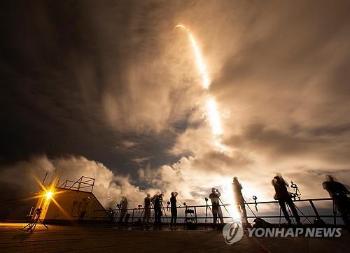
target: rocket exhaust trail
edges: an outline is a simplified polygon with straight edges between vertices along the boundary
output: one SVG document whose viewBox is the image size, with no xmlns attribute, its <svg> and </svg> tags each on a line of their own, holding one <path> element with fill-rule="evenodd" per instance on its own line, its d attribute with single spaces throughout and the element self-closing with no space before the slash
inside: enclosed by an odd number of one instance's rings
<svg viewBox="0 0 350 253">
<path fill-rule="evenodd" d="M 211 82 L 207 69 L 207 67 L 203 58 L 200 48 L 196 39 L 189 28 L 181 24 L 179 24 L 174 28 L 178 28 L 186 32 L 192 49 L 195 61 L 201 80 L 201 84 L 204 90 L 208 91 L 210 86 Z M 207 116 L 211 129 L 214 139 L 215 144 L 219 146 L 222 150 L 223 146 L 220 141 L 220 137 L 223 133 L 223 130 L 221 124 L 220 116 L 217 107 L 215 98 L 208 94 L 206 102 L 206 108 Z"/>
<path fill-rule="evenodd" d="M 211 81 L 208 75 L 207 68 L 203 59 L 200 49 L 196 40 L 191 31 L 185 26 L 181 24 L 180 24 L 175 27 L 175 28 L 179 28 L 185 31 L 186 32 L 192 48 L 194 55 L 196 64 L 202 81 L 202 85 L 205 90 L 208 90 Z"/>
<path fill-rule="evenodd" d="M 189 28 L 181 24 L 179 24 L 174 28 L 178 28 L 186 32 L 192 49 L 196 65 L 201 79 L 201 83 L 202 87 L 207 93 L 205 104 L 206 114 L 210 125 L 213 138 L 213 142 L 214 146 L 221 152 L 225 152 L 225 153 L 230 151 L 225 145 L 221 143 L 221 137 L 223 133 L 220 116 L 217 106 L 215 98 L 209 94 L 209 89 L 211 82 L 207 69 L 205 62 L 203 59 L 201 51 L 196 39 Z M 232 218 L 236 220 L 240 220 L 240 215 L 238 210 L 232 202 L 234 198 L 232 190 L 231 178 L 223 181 L 224 190 L 228 195 L 228 202 L 231 203 L 229 209 L 229 214 Z"/>
</svg>

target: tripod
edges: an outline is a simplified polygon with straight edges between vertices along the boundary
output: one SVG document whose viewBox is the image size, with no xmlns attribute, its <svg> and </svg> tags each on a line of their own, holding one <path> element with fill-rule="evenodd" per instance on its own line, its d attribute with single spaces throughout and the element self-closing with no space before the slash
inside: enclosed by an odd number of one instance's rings
<svg viewBox="0 0 350 253">
<path fill-rule="evenodd" d="M 208 209 L 209 208 L 211 212 L 212 210 L 208 204 L 208 198 L 205 198 L 206 206 L 206 210 L 205 223 L 207 223 Z"/>
<path fill-rule="evenodd" d="M 291 214 L 293 214 L 293 213 L 290 206 L 288 205 L 290 204 L 285 203 L 287 211 L 289 216 L 294 218 L 297 223 L 297 218 Z M 294 206 L 297 211 L 298 212 L 302 214 L 300 215 L 306 219 L 304 220 L 307 220 L 311 225 L 312 223 L 299 208 L 295 205 Z M 279 224 L 281 224 L 281 216 L 282 212 L 282 208 L 280 205 L 279 218 Z"/>
<path fill-rule="evenodd" d="M 233 222 L 234 220 L 229 211 L 224 204 L 221 199 L 222 198 L 218 198 L 224 208 L 231 218 Z"/>
<path fill-rule="evenodd" d="M 32 218 L 31 222 L 30 222 L 24 227 L 23 228 L 24 231 L 29 232 L 34 232 L 35 229 L 38 223 L 41 223 L 47 230 L 48 228 L 49 227 L 45 224 L 44 224 L 43 220 L 40 219 L 41 211 L 42 213 L 42 208 L 37 208 L 35 211 L 34 216 Z"/>
<path fill-rule="evenodd" d="M 304 216 L 306 215 L 296 206 L 294 207 L 298 210 L 297 211 L 301 213 L 302 217 L 306 218 L 304 219 L 306 220 L 311 224 L 313 223 L 306 217 L 308 216 Z M 289 205 L 288 207 L 290 212 L 291 212 Z"/>
<path fill-rule="evenodd" d="M 163 211 L 166 218 L 168 218 L 166 212 L 165 207 L 163 205 L 162 201 L 159 203 L 161 203 L 161 207 Z M 167 209 L 168 209 L 168 208 L 167 207 Z"/>
</svg>

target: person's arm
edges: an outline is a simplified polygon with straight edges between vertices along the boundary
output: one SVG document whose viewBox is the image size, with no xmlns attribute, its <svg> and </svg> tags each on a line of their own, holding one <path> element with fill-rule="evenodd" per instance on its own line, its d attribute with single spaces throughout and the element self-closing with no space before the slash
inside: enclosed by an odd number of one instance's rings
<svg viewBox="0 0 350 253">
<path fill-rule="evenodd" d="M 349 194 L 350 193 L 349 190 L 344 186 L 346 185 L 341 184 L 342 191 L 346 194 Z"/>
</svg>

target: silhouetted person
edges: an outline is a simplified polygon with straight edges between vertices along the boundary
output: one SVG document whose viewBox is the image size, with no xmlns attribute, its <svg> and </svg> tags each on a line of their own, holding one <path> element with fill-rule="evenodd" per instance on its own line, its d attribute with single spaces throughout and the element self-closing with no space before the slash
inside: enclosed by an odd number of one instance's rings
<svg viewBox="0 0 350 253">
<path fill-rule="evenodd" d="M 291 222 L 288 212 L 286 208 L 287 203 L 294 216 L 297 223 L 298 224 L 300 224 L 300 218 L 298 214 L 297 210 L 293 202 L 290 194 L 287 189 L 288 185 L 282 177 L 281 175 L 278 175 L 274 177 L 272 181 L 272 185 L 274 186 L 275 192 L 275 199 L 278 200 L 279 204 L 284 215 L 284 216 L 290 226 Z"/>
<path fill-rule="evenodd" d="M 162 194 L 156 194 L 152 199 L 153 204 L 154 208 L 155 222 L 155 224 L 159 226 L 161 223 L 162 210 L 161 212 L 162 204 Z"/>
<path fill-rule="evenodd" d="M 221 224 L 222 223 L 224 223 L 222 213 L 220 206 L 220 197 L 221 195 L 218 189 L 214 188 L 212 188 L 212 191 L 209 197 L 212 203 L 213 222 L 215 225 L 217 222 L 217 217 L 219 216 Z"/>
<path fill-rule="evenodd" d="M 349 227 L 350 225 L 349 214 L 350 216 L 350 201 L 347 195 L 348 194 L 350 193 L 349 191 L 342 183 L 335 181 L 333 177 L 329 175 L 327 175 L 327 179 L 323 184 L 323 188 L 328 191 L 328 192 L 330 196 L 334 201 L 335 206 L 337 209 L 341 214 L 344 222 L 347 227 Z"/>
<path fill-rule="evenodd" d="M 122 197 L 122 198 L 119 205 L 120 207 L 120 215 L 119 222 L 122 223 L 127 212 L 128 202 L 126 197 Z"/>
<path fill-rule="evenodd" d="M 144 200 L 144 213 L 143 222 L 149 223 L 149 221 L 151 213 L 151 201 L 150 194 L 147 194 L 147 195 Z"/>
<path fill-rule="evenodd" d="M 170 199 L 171 209 L 171 223 L 169 224 L 174 225 L 176 224 L 177 216 L 177 209 L 176 202 L 177 202 L 176 198 L 178 194 L 177 192 L 172 192 L 171 195 Z"/>
<path fill-rule="evenodd" d="M 248 225 L 247 215 L 245 207 L 245 201 L 242 194 L 242 187 L 240 183 L 237 178 L 238 177 L 234 177 L 233 180 L 233 189 L 237 207 L 241 214 L 241 219 L 243 224 Z"/>
</svg>

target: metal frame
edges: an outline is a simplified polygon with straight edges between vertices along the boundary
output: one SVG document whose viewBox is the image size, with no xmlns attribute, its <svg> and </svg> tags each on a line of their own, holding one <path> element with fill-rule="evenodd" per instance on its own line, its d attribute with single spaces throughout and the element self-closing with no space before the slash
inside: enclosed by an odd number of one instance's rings
<svg viewBox="0 0 350 253">
<path fill-rule="evenodd" d="M 95 178 L 88 177 L 84 176 L 83 176 L 78 179 L 79 180 L 74 181 L 70 180 L 66 180 L 61 186 L 58 187 L 65 189 L 81 191 L 88 192 L 92 192 L 95 184 Z"/>
</svg>

